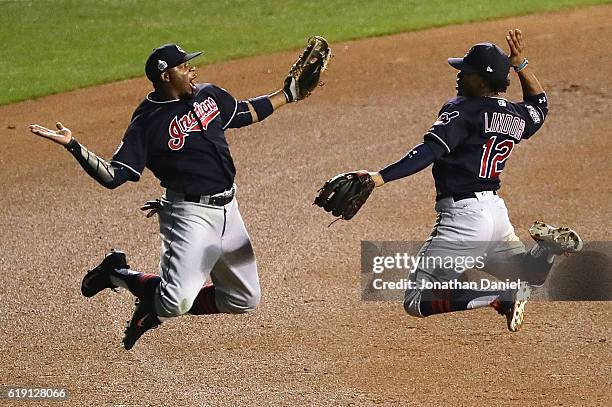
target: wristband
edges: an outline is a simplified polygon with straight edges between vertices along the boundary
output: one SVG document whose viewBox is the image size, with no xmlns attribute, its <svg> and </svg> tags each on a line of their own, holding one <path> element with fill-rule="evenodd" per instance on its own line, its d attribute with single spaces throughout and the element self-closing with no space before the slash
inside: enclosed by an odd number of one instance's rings
<svg viewBox="0 0 612 407">
<path fill-rule="evenodd" d="M 273 106 L 268 96 L 262 96 L 255 98 L 247 100 L 253 107 L 258 117 L 258 119 L 260 122 L 272 114 L 274 110 Z"/>
<path fill-rule="evenodd" d="M 529 62 L 527 58 L 524 58 L 522 62 L 517 66 L 513 67 L 513 68 L 517 73 L 524 69 L 528 64 Z"/>
<path fill-rule="evenodd" d="M 72 138 L 65 146 L 64 144 L 64 148 L 72 153 L 77 145 L 79 145 L 78 141 L 73 137 Z"/>
</svg>

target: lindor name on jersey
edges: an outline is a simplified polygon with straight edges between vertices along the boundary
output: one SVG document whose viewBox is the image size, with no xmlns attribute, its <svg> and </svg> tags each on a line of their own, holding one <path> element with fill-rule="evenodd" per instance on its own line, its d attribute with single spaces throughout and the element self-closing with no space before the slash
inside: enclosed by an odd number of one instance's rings
<svg viewBox="0 0 612 407">
<path fill-rule="evenodd" d="M 494 133 L 507 135 L 517 140 L 520 140 L 523 134 L 525 127 L 525 120 L 517 116 L 510 114 L 497 112 L 493 112 L 492 117 L 489 119 L 489 112 L 484 112 L 484 133 Z"/>
<path fill-rule="evenodd" d="M 193 105 L 193 110 L 179 118 L 176 115 L 171 121 L 169 127 L 169 133 L 170 139 L 168 143 L 169 148 L 174 151 L 179 150 L 184 146 L 185 140 L 190 132 L 197 131 L 206 130 L 208 126 L 220 113 L 218 106 L 212 97 L 208 97 L 207 99 L 201 102 L 195 102 Z M 197 115 L 197 119 L 194 115 L 193 111 Z M 199 128 L 202 123 L 203 129 Z"/>
</svg>

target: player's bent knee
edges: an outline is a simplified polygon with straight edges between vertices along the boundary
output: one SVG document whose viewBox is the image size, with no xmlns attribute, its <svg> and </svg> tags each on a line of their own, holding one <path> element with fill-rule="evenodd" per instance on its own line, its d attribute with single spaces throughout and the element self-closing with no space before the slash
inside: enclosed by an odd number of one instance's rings
<svg viewBox="0 0 612 407">
<path fill-rule="evenodd" d="M 190 309 L 194 301 L 185 298 L 180 300 L 172 299 L 167 298 L 162 296 L 163 297 L 158 297 L 158 301 L 156 301 L 155 308 L 158 316 L 171 318 L 172 317 L 177 317 L 186 314 Z"/>
<path fill-rule="evenodd" d="M 251 295 L 245 303 L 245 307 L 246 311 L 244 312 L 250 312 L 255 311 L 259 304 L 261 299 L 261 295 L 259 292 L 255 295 Z"/>
<path fill-rule="evenodd" d="M 260 302 L 261 296 L 259 293 L 247 297 L 243 300 L 233 304 L 234 309 L 234 313 L 244 313 L 251 312 L 255 311 Z"/>
<path fill-rule="evenodd" d="M 255 311 L 260 302 L 261 296 L 259 291 L 255 293 L 250 293 L 246 296 L 226 298 L 221 305 L 220 309 L 223 308 L 223 312 L 235 314 L 239 314 L 251 312 Z"/>
<path fill-rule="evenodd" d="M 406 313 L 412 316 L 420 318 L 425 318 L 421 313 L 420 308 L 421 292 L 418 290 L 406 290 L 405 297 L 403 305 Z"/>
</svg>

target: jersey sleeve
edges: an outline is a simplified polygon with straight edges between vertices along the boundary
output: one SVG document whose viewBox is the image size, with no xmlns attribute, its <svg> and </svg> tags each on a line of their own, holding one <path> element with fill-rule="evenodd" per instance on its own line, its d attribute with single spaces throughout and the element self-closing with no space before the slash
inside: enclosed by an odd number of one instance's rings
<svg viewBox="0 0 612 407">
<path fill-rule="evenodd" d="M 540 93 L 540 94 L 527 97 L 523 102 L 518 103 L 519 109 L 525 120 L 525 131 L 522 137 L 523 139 L 527 139 L 537 132 L 542 126 L 546 118 L 548 111 L 548 101 L 545 93 Z"/>
<path fill-rule="evenodd" d="M 464 114 L 457 105 L 448 103 L 440 110 L 438 118 L 424 136 L 424 141 L 428 143 L 433 143 L 439 145 L 443 149 L 445 154 L 449 153 L 466 139 L 469 135 Z"/>
<path fill-rule="evenodd" d="M 235 115 L 233 119 L 227 124 L 226 128 L 238 128 L 246 126 L 253 124 L 253 118 L 249 109 L 247 101 L 239 101 L 237 106 L 237 110 Z"/>
<path fill-rule="evenodd" d="M 232 121 L 235 119 L 238 112 L 239 105 L 237 100 L 223 88 L 211 84 L 212 88 L 212 93 L 215 100 L 219 108 L 223 127 L 224 130 L 229 127 L 231 127 Z"/>
<path fill-rule="evenodd" d="M 111 162 L 117 167 L 122 167 L 128 169 L 131 175 L 130 179 L 135 181 L 139 179 L 146 165 L 147 153 L 148 149 L 146 135 L 142 128 L 138 123 L 132 122 L 126 131 L 123 139 L 113 156 Z"/>
</svg>

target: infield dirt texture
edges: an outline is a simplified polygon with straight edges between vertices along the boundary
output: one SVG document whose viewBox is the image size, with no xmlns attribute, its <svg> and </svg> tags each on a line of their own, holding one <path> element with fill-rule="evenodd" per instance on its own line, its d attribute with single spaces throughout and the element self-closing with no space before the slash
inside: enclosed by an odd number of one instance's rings
<svg viewBox="0 0 612 407">
<path fill-rule="evenodd" d="M 527 319 L 521 333 L 507 333 L 504 320 L 490 309 L 416 319 L 406 316 L 400 303 L 364 302 L 360 301 L 360 240 L 425 240 L 434 222 L 434 186 L 429 170 L 378 189 L 355 219 L 328 227 L 330 215 L 310 205 L 321 182 L 339 172 L 364 168 L 374 170 L 399 158 L 422 138 L 443 102 L 454 94 L 455 71 L 446 64 L 446 57 L 461 56 L 472 43 L 491 40 L 506 47 L 504 37 L 507 28 L 520 27 L 526 35 L 526 55 L 547 91 L 551 110 L 543 130 L 515 151 L 503 176 L 502 193 L 519 236 L 528 243 L 527 227 L 536 219 L 574 226 L 586 240 L 611 240 L 611 170 L 612 52 L 612 6 L 608 5 L 333 44 L 335 56 L 324 79 L 326 84 L 305 101 L 285 107 L 265 122 L 228 134 L 236 165 L 242 214 L 253 238 L 263 289 L 263 301 L 256 314 L 177 318 L 146 334 L 129 353 L 120 347 L 123 328 L 132 311 L 131 294 L 106 292 L 85 300 L 78 291 L 84 271 L 96 265 L 111 247 L 124 249 L 134 270 L 158 272 L 159 239 L 156 219 L 146 219 L 138 209 L 145 200 L 159 196 L 162 189 L 149 171 L 140 181 L 110 192 L 96 184 L 61 147 L 28 134 L 28 123 L 51 125 L 60 119 L 85 146 L 107 159 L 118 145 L 133 109 L 150 88 L 144 77 L 0 107 L 0 177 L 2 184 L 0 207 L 2 299 L 0 303 L 0 385 L 61 386 L 70 390 L 70 400 L 49 405 L 197 406 L 202 405 L 413 405 L 612 406 L 612 302 L 535 302 L 528 304 Z M 251 97 L 278 88 L 298 50 L 198 68 L 199 80 L 219 84 L 238 97 Z M 520 86 L 514 73 L 508 98 L 520 99 Z"/>
</svg>

